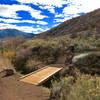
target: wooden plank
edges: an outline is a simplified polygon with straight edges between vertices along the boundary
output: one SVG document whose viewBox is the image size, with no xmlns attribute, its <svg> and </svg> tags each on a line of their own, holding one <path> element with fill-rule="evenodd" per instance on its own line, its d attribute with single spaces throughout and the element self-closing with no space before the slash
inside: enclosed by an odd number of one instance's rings
<svg viewBox="0 0 100 100">
<path fill-rule="evenodd" d="M 46 67 L 40 70 L 27 75 L 28 76 L 22 77 L 21 77 L 20 81 L 26 82 L 31 84 L 38 85 L 42 83 L 53 75 L 61 70 L 63 68 L 53 67 L 47 66 L 49 67 Z"/>
<path fill-rule="evenodd" d="M 42 68 L 37 70 L 25 75 L 20 77 L 20 79 L 22 79 L 35 73 L 37 73 L 37 72 L 42 70 L 48 67 L 49 66 L 46 66 Z"/>
</svg>

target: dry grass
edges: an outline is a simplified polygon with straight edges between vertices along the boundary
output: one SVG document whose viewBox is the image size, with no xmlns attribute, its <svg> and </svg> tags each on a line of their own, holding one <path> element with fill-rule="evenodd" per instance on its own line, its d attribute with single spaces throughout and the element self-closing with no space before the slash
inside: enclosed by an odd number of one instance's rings
<svg viewBox="0 0 100 100">
<path fill-rule="evenodd" d="M 53 100 L 100 100 L 100 77 L 93 76 L 95 77 L 88 75 L 83 75 L 79 77 L 78 77 L 75 83 L 74 84 L 73 77 L 67 77 L 60 80 L 60 82 L 55 81 L 52 86 L 51 91 L 51 98 L 56 98 Z"/>
<path fill-rule="evenodd" d="M 8 58 L 0 57 L 0 70 L 2 71 L 4 69 L 11 68 L 12 66 L 11 62 Z"/>
</svg>

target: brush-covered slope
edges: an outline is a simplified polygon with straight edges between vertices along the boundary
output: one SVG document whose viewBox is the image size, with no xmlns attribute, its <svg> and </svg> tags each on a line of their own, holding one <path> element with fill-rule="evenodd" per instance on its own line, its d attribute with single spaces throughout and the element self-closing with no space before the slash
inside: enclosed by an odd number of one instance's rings
<svg viewBox="0 0 100 100">
<path fill-rule="evenodd" d="M 88 34 L 86 35 L 95 34 L 99 34 L 100 36 L 100 9 L 98 9 L 94 11 L 86 14 L 82 16 L 71 19 L 66 21 L 62 23 L 56 27 L 53 28 L 49 30 L 39 34 L 38 36 L 39 38 L 54 37 L 62 35 L 68 35 L 66 34 L 70 35 L 75 34 L 73 35 L 80 34 Z"/>
<path fill-rule="evenodd" d="M 34 37 L 34 34 L 30 33 L 26 33 L 15 29 L 2 29 L 4 30 L 0 30 L 0 37 L 1 39 L 11 37 L 19 37 L 30 38 Z"/>
<path fill-rule="evenodd" d="M 86 61 L 88 61 L 87 64 L 85 63 L 81 65 L 81 67 L 75 64 L 75 67 L 79 68 L 83 73 L 84 64 L 86 65 L 84 71 L 86 71 L 89 73 L 93 71 L 95 73 L 100 72 L 100 61 L 99 63 L 100 55 L 98 58 L 98 56 L 100 53 L 100 37 L 96 36 L 97 35 L 90 35 L 93 34 L 97 34 L 100 36 L 99 31 L 99 27 L 100 23 L 99 18 L 100 20 L 99 13 L 100 10 L 97 10 L 93 12 L 88 14 L 81 17 L 79 17 L 66 21 L 58 26 L 50 30 L 40 34 L 37 36 L 40 38 L 31 39 L 26 40 L 25 42 L 19 43 L 20 44 L 16 46 L 16 50 L 17 50 L 15 57 L 13 57 L 13 64 L 16 70 L 21 72 L 21 73 L 25 74 L 38 69 L 45 65 L 54 64 L 68 64 L 72 63 L 72 59 L 73 57 L 84 53 L 93 52 L 99 52 L 97 55 L 97 53 L 89 56 Z M 74 39 L 68 35 L 73 34 L 75 35 L 78 34 Z M 70 48 L 74 46 L 74 52 L 73 54 L 73 50 Z M 88 62 L 89 62 L 89 65 L 91 66 L 88 66 Z M 41 38 L 47 37 L 44 39 Z M 91 59 L 91 58 L 95 58 L 92 60 Z M 95 71 L 92 70 L 95 68 Z M 51 37 L 52 38 L 47 38 L 49 37 Z M 95 64 L 94 66 L 93 63 Z M 88 68 L 88 72 L 87 70 Z M 83 35 L 80 35 L 81 34 Z M 85 34 L 87 35 L 84 35 Z"/>
</svg>

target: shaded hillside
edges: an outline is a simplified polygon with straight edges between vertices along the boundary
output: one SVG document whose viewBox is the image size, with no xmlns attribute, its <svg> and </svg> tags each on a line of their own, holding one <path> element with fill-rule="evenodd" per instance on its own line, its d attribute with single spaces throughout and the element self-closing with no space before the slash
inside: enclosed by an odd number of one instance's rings
<svg viewBox="0 0 100 100">
<path fill-rule="evenodd" d="M 81 34 L 83 33 L 87 35 L 94 34 L 100 34 L 100 29 L 99 31 L 100 25 L 100 9 L 98 9 L 94 11 L 82 16 L 74 18 L 70 20 L 68 20 L 62 23 L 56 27 L 53 28 L 45 32 L 39 34 L 38 36 L 39 38 L 54 37 L 62 35 L 66 35 L 68 34 L 72 35 L 73 33 L 75 36 L 77 32 L 77 34 Z"/>
<path fill-rule="evenodd" d="M 34 37 L 34 34 L 30 33 L 26 33 L 15 29 L 3 29 L 5 30 L 0 30 L 0 37 L 1 39 L 11 37 L 19 37 L 30 38 Z"/>
</svg>

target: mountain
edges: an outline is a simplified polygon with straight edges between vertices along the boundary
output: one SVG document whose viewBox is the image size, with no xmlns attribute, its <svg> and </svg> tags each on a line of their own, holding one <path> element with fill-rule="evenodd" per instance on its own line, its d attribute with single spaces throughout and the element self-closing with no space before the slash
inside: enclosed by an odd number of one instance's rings
<svg viewBox="0 0 100 100">
<path fill-rule="evenodd" d="M 100 36 L 100 9 L 96 9 L 98 10 L 93 11 L 82 16 L 77 17 L 66 21 L 55 27 L 49 30 L 39 34 L 37 37 L 40 38 L 54 37 L 64 35 L 68 35 L 66 34 L 70 35 L 81 34 L 85 33 L 83 34 L 89 34 L 87 35 L 92 34 L 99 34 Z"/>
<path fill-rule="evenodd" d="M 31 38 L 35 36 L 35 35 L 31 33 L 27 33 L 14 29 L 4 29 L 0 30 L 0 37 L 1 39 L 11 37 L 18 37 Z"/>
</svg>

